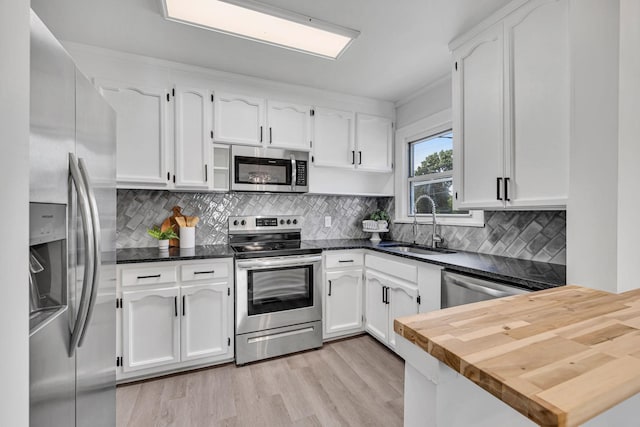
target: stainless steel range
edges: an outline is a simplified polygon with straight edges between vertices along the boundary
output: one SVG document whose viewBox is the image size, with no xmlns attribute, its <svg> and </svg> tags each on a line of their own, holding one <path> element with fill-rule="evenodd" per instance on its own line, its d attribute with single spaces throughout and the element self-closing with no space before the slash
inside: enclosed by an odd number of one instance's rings
<svg viewBox="0 0 640 427">
<path fill-rule="evenodd" d="M 301 247 L 301 216 L 252 216 L 252 217 L 229 217 L 229 239 L 236 256 L 236 364 L 240 365 L 259 360 L 322 346 L 322 313 L 320 287 L 321 279 L 321 249 Z"/>
</svg>

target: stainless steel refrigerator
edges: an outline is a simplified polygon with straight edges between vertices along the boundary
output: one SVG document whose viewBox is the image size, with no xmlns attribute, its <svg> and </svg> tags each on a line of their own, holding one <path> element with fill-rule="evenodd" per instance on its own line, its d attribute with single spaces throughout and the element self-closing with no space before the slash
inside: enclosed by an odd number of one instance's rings
<svg viewBox="0 0 640 427">
<path fill-rule="evenodd" d="M 72 59 L 38 17 L 31 11 L 31 88 L 30 189 L 30 249 L 29 282 L 31 298 L 30 315 L 30 426 L 115 426 L 115 237 L 116 223 L 115 156 L 116 142 L 115 113 L 89 81 L 76 67 Z"/>
</svg>

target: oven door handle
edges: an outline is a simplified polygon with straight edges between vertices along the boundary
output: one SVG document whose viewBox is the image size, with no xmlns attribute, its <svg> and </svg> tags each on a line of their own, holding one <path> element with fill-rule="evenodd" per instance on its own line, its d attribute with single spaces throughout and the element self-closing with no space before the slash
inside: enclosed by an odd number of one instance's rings
<svg viewBox="0 0 640 427">
<path fill-rule="evenodd" d="M 321 256 L 314 256 L 310 257 L 301 257 L 281 259 L 283 258 L 276 259 L 246 260 L 236 261 L 236 267 L 244 269 L 257 269 L 277 267 L 283 266 L 288 267 L 308 265 L 314 263 L 320 262 L 322 258 Z"/>
</svg>

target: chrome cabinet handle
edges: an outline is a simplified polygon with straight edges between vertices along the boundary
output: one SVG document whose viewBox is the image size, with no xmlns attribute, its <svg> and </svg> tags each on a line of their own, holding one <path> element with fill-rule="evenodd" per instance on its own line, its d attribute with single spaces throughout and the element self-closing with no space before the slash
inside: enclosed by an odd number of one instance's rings
<svg viewBox="0 0 640 427">
<path fill-rule="evenodd" d="M 74 154 L 69 152 L 69 163 L 70 181 L 72 181 L 75 187 L 78 199 L 79 207 L 84 229 L 85 261 L 82 289 L 78 311 L 78 313 L 73 326 L 69 349 L 70 357 L 74 354 L 80 340 L 83 330 L 86 325 L 86 321 L 88 314 L 90 294 L 89 284 L 94 276 L 93 271 L 95 267 L 93 258 L 95 241 L 91 224 L 92 216 L 85 184 Z"/>
<path fill-rule="evenodd" d="M 93 236 L 94 240 L 93 251 L 94 255 L 93 260 L 94 265 L 91 286 L 91 291 L 88 309 L 84 327 L 83 327 L 78 347 L 82 346 L 85 338 L 89 323 L 90 323 L 95 307 L 99 285 L 101 266 L 101 231 L 98 208 L 94 190 L 91 182 L 86 164 L 83 158 L 78 159 L 79 168 L 86 186 L 92 222 Z"/>
</svg>

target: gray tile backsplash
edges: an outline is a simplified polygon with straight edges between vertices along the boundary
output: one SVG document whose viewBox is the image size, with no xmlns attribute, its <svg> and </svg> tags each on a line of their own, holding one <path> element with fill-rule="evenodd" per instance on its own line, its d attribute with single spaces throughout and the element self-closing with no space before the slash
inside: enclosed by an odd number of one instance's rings
<svg viewBox="0 0 640 427">
<path fill-rule="evenodd" d="M 229 216 L 258 215 L 302 215 L 304 219 L 302 226 L 302 239 L 366 238 L 369 234 L 363 232 L 361 221 L 378 208 L 378 199 L 370 197 L 309 195 L 281 194 L 222 193 L 186 193 L 145 190 L 117 190 L 117 248 L 157 246 L 156 241 L 146 234 L 146 230 L 155 225 L 160 225 L 164 219 L 172 214 L 171 209 L 176 205 L 182 207 L 182 214 L 201 217 L 196 229 L 196 245 L 227 244 L 227 220 Z M 324 227 L 324 216 L 332 216 L 332 227 Z"/>
<path fill-rule="evenodd" d="M 117 248 L 156 246 L 156 241 L 147 235 L 146 230 L 154 225 L 160 225 L 165 218 L 171 215 L 171 208 L 176 205 L 181 206 L 185 215 L 198 215 L 201 220 L 196 229 L 196 245 L 227 244 L 227 218 L 231 216 L 252 215 L 301 215 L 305 218 L 302 227 L 302 239 L 368 238 L 371 234 L 362 232 L 361 221 L 378 208 L 387 209 L 393 218 L 393 198 L 281 194 L 223 193 L 186 193 L 149 190 L 117 190 Z M 445 240 L 445 246 L 454 249 L 562 264 L 566 264 L 566 211 L 485 211 L 485 227 L 438 226 L 438 232 Z M 389 232 L 382 238 L 413 242 L 412 224 L 392 224 Z M 432 229 L 430 225 L 418 225 L 418 243 L 429 243 Z M 324 216 L 332 216 L 332 227 L 324 227 Z"/>
<path fill-rule="evenodd" d="M 566 265 L 566 211 L 485 211 L 485 227 L 467 227 L 438 225 L 438 232 L 444 239 L 444 246 L 454 249 L 560 264 Z M 413 238 L 412 224 L 391 224 L 390 233 L 385 237 L 396 240 L 411 242 Z M 417 242 L 423 244 L 431 244 L 432 225 L 418 225 Z"/>
</svg>

